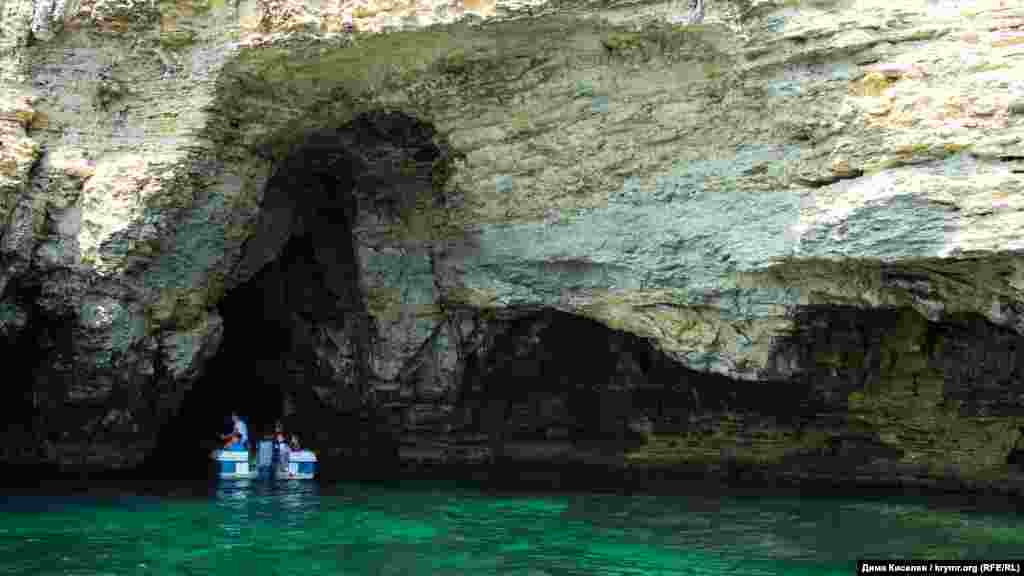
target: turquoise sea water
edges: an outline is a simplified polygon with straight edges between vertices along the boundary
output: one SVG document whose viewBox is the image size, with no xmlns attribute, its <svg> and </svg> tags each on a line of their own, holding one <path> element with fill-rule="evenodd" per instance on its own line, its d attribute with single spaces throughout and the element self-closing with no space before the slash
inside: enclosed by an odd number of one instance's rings
<svg viewBox="0 0 1024 576">
<path fill-rule="evenodd" d="M 529 576 L 726 574 L 733 575 L 851 575 L 857 557 L 922 558 L 1018 558 L 1024 555 L 1024 519 L 1012 510 L 937 507 L 925 499 L 879 498 L 865 499 L 731 496 L 727 495 L 625 495 L 563 493 L 502 493 L 435 483 L 398 485 L 342 484 L 327 486 L 298 481 L 273 485 L 236 481 L 221 483 L 201 494 L 137 495 L 114 489 L 102 495 L 55 495 L 43 489 L 0 498 L 0 575 L 43 575 L 214 574 L 221 575 L 468 575 L 501 574 Z"/>
</svg>

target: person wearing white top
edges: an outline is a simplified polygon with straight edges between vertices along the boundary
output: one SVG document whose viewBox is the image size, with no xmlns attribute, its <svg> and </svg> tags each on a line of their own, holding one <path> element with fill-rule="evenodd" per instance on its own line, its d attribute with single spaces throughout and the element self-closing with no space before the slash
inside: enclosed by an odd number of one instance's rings
<svg viewBox="0 0 1024 576">
<path fill-rule="evenodd" d="M 224 436 L 221 438 L 226 442 L 234 437 L 234 443 L 243 448 L 248 448 L 248 430 L 245 423 L 236 412 L 232 412 L 231 416 L 234 426 L 232 433 Z"/>
</svg>

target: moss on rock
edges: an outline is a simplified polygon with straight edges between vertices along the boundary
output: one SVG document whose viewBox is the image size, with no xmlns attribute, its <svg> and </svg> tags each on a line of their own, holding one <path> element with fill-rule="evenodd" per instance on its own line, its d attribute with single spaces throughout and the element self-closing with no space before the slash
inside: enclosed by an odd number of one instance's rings
<svg viewBox="0 0 1024 576">
<path fill-rule="evenodd" d="M 163 32 L 159 35 L 159 41 L 161 45 L 171 49 L 181 49 L 192 45 L 196 43 L 198 35 L 195 31 L 184 29 L 179 29 Z"/>
</svg>

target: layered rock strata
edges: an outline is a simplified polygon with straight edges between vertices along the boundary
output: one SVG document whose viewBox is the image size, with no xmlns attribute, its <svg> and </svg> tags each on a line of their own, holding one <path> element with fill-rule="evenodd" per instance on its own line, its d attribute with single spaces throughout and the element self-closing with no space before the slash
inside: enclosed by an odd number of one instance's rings
<svg viewBox="0 0 1024 576">
<path fill-rule="evenodd" d="M 1020 209 L 1024 80 L 1020 77 L 1023 11 L 1010 3 L 705 1 L 699 24 L 686 3 L 490 2 L 308 4 L 282 1 L 116 3 L 7 0 L 0 13 L 0 326 L 16 446 L 3 455 L 4 462 L 48 462 L 74 469 L 133 467 L 146 458 L 189 394 L 209 393 L 211 362 L 228 348 L 227 301 L 250 283 L 277 282 L 260 313 L 281 332 L 281 361 L 267 374 L 325 452 L 351 453 L 349 438 L 369 430 L 395 453 L 426 460 L 438 453 L 433 436 L 464 432 L 477 438 L 459 459 L 588 455 L 596 441 L 603 461 L 658 465 L 742 463 L 828 469 L 846 478 L 947 478 L 1012 483 L 1024 401 L 1015 361 L 1021 321 Z M 576 357 L 543 334 L 585 319 L 603 326 L 589 347 L 607 356 L 606 374 L 577 378 L 545 355 Z M 510 430 L 523 428 L 548 439 L 542 447 L 516 448 Z M 754 402 L 762 393 L 789 398 L 787 412 Z M 695 382 L 736 395 L 709 404 Z M 537 334 L 495 344 L 521 322 Z M 643 353 L 603 347 L 621 339 L 642 343 Z"/>
</svg>

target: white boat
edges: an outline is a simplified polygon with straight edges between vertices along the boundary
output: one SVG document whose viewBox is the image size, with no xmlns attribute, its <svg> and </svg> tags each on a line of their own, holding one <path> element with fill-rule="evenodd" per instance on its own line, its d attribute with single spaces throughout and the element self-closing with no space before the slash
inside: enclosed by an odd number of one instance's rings
<svg viewBox="0 0 1024 576">
<path fill-rule="evenodd" d="M 225 449 L 212 451 L 211 456 L 217 465 L 217 476 L 221 479 L 254 479 L 258 477 L 255 455 L 246 450 L 232 450 Z M 317 459 L 315 454 L 307 449 L 289 452 L 287 475 L 282 475 L 271 468 L 269 472 L 279 479 L 313 479 L 315 475 Z"/>
</svg>

